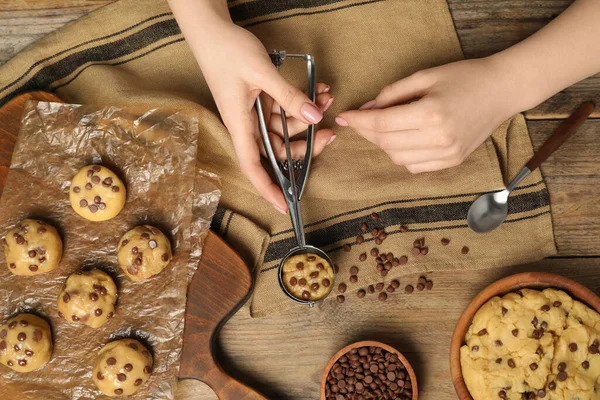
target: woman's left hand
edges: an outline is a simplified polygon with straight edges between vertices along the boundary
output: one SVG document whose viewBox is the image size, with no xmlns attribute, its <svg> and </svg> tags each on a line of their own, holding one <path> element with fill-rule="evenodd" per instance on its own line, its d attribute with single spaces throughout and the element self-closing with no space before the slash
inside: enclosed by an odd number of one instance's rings
<svg viewBox="0 0 600 400">
<path fill-rule="evenodd" d="M 382 148 L 395 164 L 405 166 L 412 174 L 444 169 L 458 165 L 491 135 L 500 124 L 520 111 L 517 95 L 509 89 L 515 86 L 490 57 L 457 62 L 421 71 L 383 88 L 377 97 L 364 105 L 358 110 L 342 112 L 335 120 L 339 125 L 352 127 L 368 140 Z"/>
</svg>

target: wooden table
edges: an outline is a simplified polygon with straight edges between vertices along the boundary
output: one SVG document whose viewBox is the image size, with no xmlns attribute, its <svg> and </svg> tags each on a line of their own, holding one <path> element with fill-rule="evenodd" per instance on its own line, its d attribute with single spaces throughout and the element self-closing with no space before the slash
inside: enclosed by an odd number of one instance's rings
<svg viewBox="0 0 600 400">
<path fill-rule="evenodd" d="M 353 307 L 342 307 L 331 313 L 310 312 L 301 315 L 295 312 L 258 319 L 250 319 L 247 304 L 225 325 L 220 335 L 221 359 L 232 374 L 275 399 L 317 399 L 321 369 L 335 351 L 354 340 L 377 339 L 399 348 L 415 367 L 423 400 L 456 399 L 449 372 L 449 351 L 450 337 L 459 316 L 472 297 L 483 288 L 500 277 L 526 270 L 554 272 L 574 279 L 600 294 L 600 227 L 600 120 L 591 120 L 541 168 L 550 191 L 559 256 L 532 265 L 501 268 L 492 271 L 435 273 L 428 276 L 435 281 L 435 288 L 425 295 L 396 296 L 394 302 L 383 307 L 376 301 L 353 302 Z M 452 13 L 466 57 L 484 56 L 507 47 L 528 36 L 564 10 L 572 2 L 568 0 L 449 0 Z M 4 62 L 27 44 L 68 22 L 113 0 L 0 0 L 0 63 Z M 527 113 L 528 124 L 535 147 L 539 147 L 558 123 L 579 103 L 585 100 L 593 100 L 600 105 L 600 76 L 596 76 L 574 86 Z M 178 396 L 183 399 L 215 399 L 212 391 L 200 382 L 182 382 Z M 414 281 L 416 277 L 407 277 L 405 281 Z"/>
</svg>

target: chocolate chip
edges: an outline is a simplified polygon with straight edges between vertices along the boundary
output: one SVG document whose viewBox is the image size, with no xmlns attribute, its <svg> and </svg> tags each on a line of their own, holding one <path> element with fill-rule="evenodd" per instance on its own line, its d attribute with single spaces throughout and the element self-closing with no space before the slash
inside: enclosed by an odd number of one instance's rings
<svg viewBox="0 0 600 400">
<path fill-rule="evenodd" d="M 4 340 L 0 342 L 0 351 L 5 351 L 8 346 Z"/>
<path fill-rule="evenodd" d="M 41 330 L 37 329 L 35 329 L 33 335 L 33 340 L 34 342 L 38 342 L 42 340 L 43 334 Z"/>
<path fill-rule="evenodd" d="M 116 395 L 120 395 L 123 394 L 123 389 L 117 388 L 119 389 L 115 389 L 114 392 Z"/>
<path fill-rule="evenodd" d="M 0 338 L 5 338 L 7 335 L 7 331 L 6 329 L 2 329 L 0 332 Z"/>
<path fill-rule="evenodd" d="M 364 241 L 365 241 L 363 236 L 362 235 L 358 235 L 356 238 L 356 244 L 359 245 L 364 243 Z"/>
<path fill-rule="evenodd" d="M 24 237 L 19 235 L 16 239 L 16 243 L 20 245 L 25 243 L 25 241 Z"/>
<path fill-rule="evenodd" d="M 425 287 L 427 290 L 431 290 L 433 287 L 433 282 L 431 281 L 427 281 L 426 285 L 425 283 Z"/>
<path fill-rule="evenodd" d="M 369 294 L 373 294 L 375 292 L 375 288 L 374 285 L 370 285 L 367 287 L 367 291 Z"/>
<path fill-rule="evenodd" d="M 100 371 L 98 371 L 96 376 L 98 380 L 103 380 L 104 378 L 104 377 Z"/>
<path fill-rule="evenodd" d="M 348 244 L 345 244 L 344 246 L 344 250 L 345 252 L 349 252 L 351 249 L 352 251 L 352 247 Z"/>
<path fill-rule="evenodd" d="M 379 253 L 379 250 L 376 248 L 372 248 L 370 251 L 370 255 L 374 257 L 377 257 Z"/>
<path fill-rule="evenodd" d="M 381 230 L 378 234 L 378 238 L 382 241 L 386 239 L 387 237 L 387 233 L 385 231 Z"/>
<path fill-rule="evenodd" d="M 347 285 L 344 283 L 340 283 L 338 286 L 338 292 L 341 293 L 345 293 L 346 289 L 347 289 Z"/>
<path fill-rule="evenodd" d="M 506 399 L 507 397 L 505 396 L 507 396 L 505 391 L 503 390 L 499 391 L 498 394 L 499 398 Z"/>
<path fill-rule="evenodd" d="M 479 346 L 475 345 L 473 346 L 472 346 L 471 350 L 474 352 L 478 352 L 479 350 Z"/>
<path fill-rule="evenodd" d="M 96 213 L 98 210 L 99 209 L 98 206 L 94 205 L 90 205 L 89 207 L 89 211 L 93 213 Z"/>
<path fill-rule="evenodd" d="M 138 351 L 139 348 L 137 344 L 135 343 L 130 343 L 129 342 L 128 347 L 136 351 Z"/>
<path fill-rule="evenodd" d="M 111 357 L 106 360 L 107 365 L 112 366 L 116 364 L 116 359 L 113 357 Z"/>
<path fill-rule="evenodd" d="M 361 232 L 365 233 L 366 231 L 367 233 L 368 227 L 366 223 L 362 223 L 361 226 Z"/>
<path fill-rule="evenodd" d="M 20 346 L 16 344 L 16 345 L 13 346 L 13 347 L 16 352 L 20 352 L 21 350 Z"/>
<path fill-rule="evenodd" d="M 556 388 L 556 383 L 553 381 L 552 381 L 548 384 L 548 388 L 551 390 L 555 390 Z"/>
<path fill-rule="evenodd" d="M 305 278 L 301 278 L 298 280 L 298 284 L 301 286 L 305 286 L 307 284 L 307 280 Z"/>
<path fill-rule="evenodd" d="M 144 381 L 140 378 L 136 379 L 136 380 L 134 384 L 136 386 L 140 386 L 143 382 Z"/>
<path fill-rule="evenodd" d="M 577 343 L 570 343 L 569 346 L 569 351 L 570 349 L 572 353 L 573 353 L 577 351 Z"/>
<path fill-rule="evenodd" d="M 532 362 L 529 366 L 532 371 L 534 371 L 538 368 L 538 364 L 534 362 L 533 364 Z"/>
<path fill-rule="evenodd" d="M 367 259 L 367 255 L 366 253 L 362 253 L 361 255 L 360 253 L 359 260 L 361 261 L 365 261 Z"/>
<path fill-rule="evenodd" d="M 559 307 L 563 304 L 559 301 L 554 301 L 553 304 L 554 307 Z"/>
<path fill-rule="evenodd" d="M 590 365 L 589 361 L 585 360 L 587 361 L 583 361 L 582 363 L 582 367 L 585 369 L 589 369 Z"/>
<path fill-rule="evenodd" d="M 427 255 L 428 253 L 428 247 L 424 247 L 420 249 L 420 254 L 423 255 Z"/>
<path fill-rule="evenodd" d="M 410 294 L 414 292 L 414 287 L 411 285 L 407 285 L 405 288 L 405 293 Z"/>
<path fill-rule="evenodd" d="M 538 321 L 537 317 L 534 317 L 532 321 L 532 325 L 537 328 L 538 322 Z"/>
<path fill-rule="evenodd" d="M 412 249 L 412 254 L 416 256 L 420 255 L 421 253 L 421 249 L 416 247 Z"/>
<path fill-rule="evenodd" d="M 598 354 L 599 352 L 599 347 L 597 346 L 591 345 L 588 350 L 592 354 Z"/>
<path fill-rule="evenodd" d="M 145 366 L 143 371 L 147 374 L 151 374 L 153 370 L 152 366 Z"/>
<path fill-rule="evenodd" d="M 515 330 L 511 330 L 513 331 L 511 332 L 514 337 L 517 337 L 518 335 L 518 331 L 519 333 L 518 329 L 513 329 Z"/>
<path fill-rule="evenodd" d="M 34 258 L 38 255 L 37 254 L 35 250 L 30 250 L 28 253 L 28 254 L 30 258 Z"/>
<path fill-rule="evenodd" d="M 548 312 L 550 310 L 550 306 L 548 305 L 544 305 L 541 307 L 541 311 L 546 312 Z"/>
<path fill-rule="evenodd" d="M 7 363 L 8 366 L 13 366 L 14 365 L 12 361 L 10 359 Z"/>
<path fill-rule="evenodd" d="M 561 372 L 565 370 L 566 368 L 566 363 L 562 362 L 557 366 L 558 371 Z"/>
<path fill-rule="evenodd" d="M 485 329 L 480 330 L 477 334 L 478 336 L 482 336 L 487 335 L 488 331 L 487 333 L 487 329 L 483 328 Z"/>
<path fill-rule="evenodd" d="M 17 325 L 17 321 L 13 321 L 7 326 L 11 329 L 15 328 Z"/>
<path fill-rule="evenodd" d="M 376 237 L 378 236 L 379 230 L 375 228 L 375 230 L 374 228 L 371 232 L 371 236 Z"/>
<path fill-rule="evenodd" d="M 73 190 L 74 193 L 80 193 L 81 189 L 80 187 L 76 186 L 74 186 L 72 190 Z"/>
<path fill-rule="evenodd" d="M 419 291 L 423 291 L 425 287 L 425 285 L 421 283 L 420 282 L 417 286 L 417 290 Z"/>
<path fill-rule="evenodd" d="M 349 280 L 351 283 L 355 283 L 359 280 L 358 279 L 357 275 L 351 275 L 349 279 Z"/>
<path fill-rule="evenodd" d="M 91 180 L 93 184 L 97 184 L 100 183 L 101 178 L 97 176 L 93 176 L 91 179 Z"/>
<path fill-rule="evenodd" d="M 399 228 L 400 232 L 404 233 L 408 232 L 409 229 L 406 226 L 402 225 Z"/>
<path fill-rule="evenodd" d="M 323 270 L 325 268 L 323 264 L 322 263 L 318 263 L 316 266 L 317 270 Z"/>
<path fill-rule="evenodd" d="M 376 245 L 380 245 L 382 244 L 382 240 L 378 238 L 375 239 L 375 243 Z"/>
<path fill-rule="evenodd" d="M 122 382 L 126 380 L 126 374 L 122 373 L 118 373 L 117 375 L 117 379 Z"/>
<path fill-rule="evenodd" d="M 381 292 L 380 294 L 379 292 L 378 298 L 380 301 L 384 301 L 387 300 L 387 293 L 383 292 Z"/>
<path fill-rule="evenodd" d="M 449 244 L 450 242 L 450 240 L 446 238 L 442 238 L 441 240 L 441 244 L 445 246 Z"/>
<path fill-rule="evenodd" d="M 144 350 L 143 349 L 142 353 L 144 356 L 144 357 L 148 358 L 150 355 L 148 351 Z"/>
<path fill-rule="evenodd" d="M 375 287 L 377 291 L 379 291 L 383 290 L 384 286 L 384 284 L 382 283 L 377 283 Z"/>
<path fill-rule="evenodd" d="M 516 367 L 515 363 L 513 359 L 509 359 L 507 363 L 509 367 L 514 369 Z"/>
<path fill-rule="evenodd" d="M 141 258 L 138 256 L 134 261 L 135 265 L 140 266 L 141 266 L 143 262 Z"/>
<path fill-rule="evenodd" d="M 395 279 L 390 282 L 390 284 L 394 289 L 399 288 L 400 284 L 401 283 L 397 280 Z"/>
<path fill-rule="evenodd" d="M 101 197 L 99 196 L 95 196 L 94 199 L 94 203 L 97 204 L 101 203 L 102 201 Z"/>
<path fill-rule="evenodd" d="M 501 364 L 502 360 L 502 358 L 498 358 L 494 361 L 498 364 Z"/>
<path fill-rule="evenodd" d="M 117 186 L 112 186 L 111 190 L 113 191 L 111 192 L 119 192 L 120 190 L 121 189 Z"/>
<path fill-rule="evenodd" d="M 298 262 L 296 265 L 297 270 L 301 270 L 300 271 L 304 269 L 304 265 L 303 262 Z"/>
<path fill-rule="evenodd" d="M 165 262 L 169 261 L 169 255 L 166 253 L 164 253 L 161 258 L 163 262 L 164 261 Z"/>
<path fill-rule="evenodd" d="M 468 254 L 469 252 L 469 248 L 466 246 L 465 246 L 461 249 L 461 253 L 464 254 Z"/>
<path fill-rule="evenodd" d="M 110 187 L 112 185 L 113 181 L 114 180 L 110 177 L 108 177 L 104 179 L 102 183 L 104 185 L 102 186 Z"/>
<path fill-rule="evenodd" d="M 357 297 L 362 298 L 364 298 L 366 295 L 366 291 L 363 289 L 361 289 L 357 291 Z"/>
<path fill-rule="evenodd" d="M 150 237 L 150 235 L 146 232 L 145 232 L 141 234 L 141 238 L 144 239 L 149 239 Z"/>
<path fill-rule="evenodd" d="M 47 228 L 43 226 L 39 226 L 37 230 L 38 234 L 42 234 L 46 232 L 47 230 Z"/>
<path fill-rule="evenodd" d="M 95 316 L 101 316 L 103 312 L 102 309 L 98 308 L 97 310 L 96 308 L 94 312 Z"/>
<path fill-rule="evenodd" d="M 28 269 L 33 272 L 37 271 L 39 269 L 38 265 L 32 264 L 33 265 L 29 265 Z"/>
<path fill-rule="evenodd" d="M 68 303 L 70 300 L 70 295 L 67 293 L 65 293 L 62 298 L 62 299 L 64 303 Z"/>
<path fill-rule="evenodd" d="M 101 166 L 97 165 L 94 165 L 91 167 L 94 172 L 98 172 L 101 171 Z"/>
<path fill-rule="evenodd" d="M 88 190 L 91 190 L 93 186 L 92 185 L 91 183 L 86 183 L 85 187 L 87 191 Z"/>
<path fill-rule="evenodd" d="M 296 277 L 292 277 L 289 282 L 291 286 L 295 286 L 297 283 L 297 279 Z"/>
<path fill-rule="evenodd" d="M 301 297 L 302 295 L 302 299 L 306 300 L 310 299 L 311 295 L 310 296 L 310 292 L 305 290 L 304 292 L 303 290 Z"/>
<path fill-rule="evenodd" d="M 315 271 L 311 272 L 309 276 L 314 279 L 315 277 L 316 279 L 319 275 L 319 271 Z"/>
<path fill-rule="evenodd" d="M 320 287 L 318 283 L 314 282 L 316 283 L 312 283 L 311 286 L 310 285 L 312 291 L 317 291 L 319 288 Z"/>
<path fill-rule="evenodd" d="M 563 371 L 562 371 L 557 375 L 557 379 L 562 382 L 566 380 L 567 378 L 567 373 Z"/>
<path fill-rule="evenodd" d="M 8 266 L 12 269 L 16 269 L 16 264 L 12 263 Z"/>
<path fill-rule="evenodd" d="M 496 346 L 502 346 L 503 344 L 501 340 L 496 340 L 495 343 Z"/>
<path fill-rule="evenodd" d="M 17 340 L 23 342 L 21 341 L 25 341 L 27 337 L 25 333 L 24 332 L 20 332 L 17 336 Z"/>
<path fill-rule="evenodd" d="M 89 170 L 88 170 L 86 174 L 88 178 L 89 177 L 92 177 L 94 175 L 94 171 L 91 169 Z"/>
<path fill-rule="evenodd" d="M 24 359 L 20 359 L 22 360 L 18 360 L 18 362 L 19 366 L 23 366 L 23 367 L 27 365 L 27 361 Z"/>
<path fill-rule="evenodd" d="M 354 266 L 352 266 L 349 271 L 351 275 L 357 275 L 359 271 L 358 267 Z"/>
<path fill-rule="evenodd" d="M 74 322 L 75 320 L 75 322 L 80 320 L 81 319 L 77 316 L 75 315 L 71 315 L 73 316 L 71 317 Z"/>
<path fill-rule="evenodd" d="M 543 398 L 546 396 L 546 392 L 542 389 L 540 389 L 539 391 L 538 389 L 537 395 L 538 397 Z"/>
<path fill-rule="evenodd" d="M 321 283 L 323 287 L 329 287 L 330 285 L 331 284 L 329 279 L 325 278 L 326 279 L 323 279 Z"/>
<path fill-rule="evenodd" d="M 345 299 L 346 298 L 342 295 L 338 295 L 337 298 L 337 302 L 341 304 L 342 303 L 344 303 Z"/>
<path fill-rule="evenodd" d="M 29 357 L 33 356 L 34 354 L 35 353 L 31 350 L 27 349 L 26 351 L 25 349 L 25 354 Z"/>
<path fill-rule="evenodd" d="M 379 220 L 380 218 L 380 217 L 377 213 L 373 212 L 371 215 L 371 219 L 374 220 Z"/>
<path fill-rule="evenodd" d="M 45 248 L 41 247 L 37 249 L 38 254 L 43 255 L 45 255 L 46 251 Z"/>
</svg>

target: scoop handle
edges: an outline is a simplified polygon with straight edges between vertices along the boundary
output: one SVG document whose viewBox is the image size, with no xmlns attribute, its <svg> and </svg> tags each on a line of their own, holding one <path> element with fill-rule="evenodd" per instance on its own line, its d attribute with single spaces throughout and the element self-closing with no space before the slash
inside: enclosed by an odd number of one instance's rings
<svg viewBox="0 0 600 400">
<path fill-rule="evenodd" d="M 570 137 L 586 120 L 591 115 L 595 108 L 595 104 L 591 102 L 586 102 L 579 106 L 568 119 L 564 120 L 550 137 L 533 156 L 525 166 L 531 171 L 534 171 Z"/>
</svg>

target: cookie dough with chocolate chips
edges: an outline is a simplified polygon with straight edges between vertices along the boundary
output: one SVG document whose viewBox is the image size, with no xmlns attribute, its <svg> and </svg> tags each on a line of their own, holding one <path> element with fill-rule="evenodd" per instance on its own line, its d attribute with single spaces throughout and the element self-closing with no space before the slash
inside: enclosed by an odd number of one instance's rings
<svg viewBox="0 0 600 400">
<path fill-rule="evenodd" d="M 5 252 L 6 263 L 10 272 L 16 275 L 35 275 L 40 274 L 54 270 L 58 265 L 62 257 L 63 246 L 61 238 L 56 229 L 43 221 L 29 219 L 25 219 L 19 225 L 8 231 L 2 242 Z"/>
<path fill-rule="evenodd" d="M 314 254 L 299 254 L 288 258 L 283 266 L 283 280 L 286 290 L 295 297 L 302 300 L 316 301 L 326 296 L 331 290 L 334 280 L 334 272 L 332 266 L 324 259 Z"/>
<path fill-rule="evenodd" d="M 95 383 L 99 390 L 106 395 L 112 397 L 133 395 L 141 388 L 151 375 L 153 368 L 153 360 L 151 355 L 147 348 L 138 341 L 131 339 L 121 339 L 107 344 L 100 350 L 92 371 L 92 376 Z"/>
<path fill-rule="evenodd" d="M 115 305 L 117 298 L 117 289 L 114 282 L 111 277 L 101 270 L 94 269 L 86 271 L 78 271 L 70 275 L 67 279 L 58 297 L 57 302 L 58 313 L 60 317 L 72 323 L 84 324 L 94 328 L 100 327 L 113 317 L 115 310 Z"/>
<path fill-rule="evenodd" d="M 124 184 L 112 171 L 105 167 L 98 165 L 91 165 L 83 168 L 74 176 L 71 182 L 70 193 L 70 200 L 73 210 L 82 217 L 91 221 L 103 221 L 108 220 L 117 216 L 124 206 L 126 198 L 126 190 Z"/>
<path fill-rule="evenodd" d="M 125 274 L 131 279 L 135 281 L 142 281 L 154 277 L 167 267 L 172 257 L 171 250 L 171 245 L 167 237 L 157 228 L 147 225 L 138 226 L 126 233 L 122 238 L 118 247 L 118 261 L 119 265 Z"/>
<path fill-rule="evenodd" d="M 53 344 L 50 327 L 44 319 L 32 314 L 19 314 L 7 320 L 4 324 L 0 325 L 0 363 L 1 363 L 17 372 L 29 372 L 37 369 L 43 366 L 50 360 L 53 348 Z"/>
<path fill-rule="evenodd" d="M 600 399 L 600 314 L 572 298 L 564 292 L 554 289 L 537 290 L 524 289 L 501 297 L 494 297 L 478 310 L 466 335 L 466 344 L 461 349 L 461 363 L 464 380 L 474 400 L 505 399 L 576 399 L 581 400 Z"/>
</svg>

